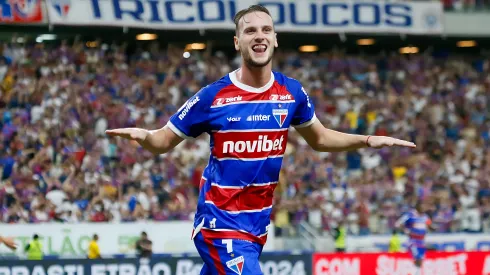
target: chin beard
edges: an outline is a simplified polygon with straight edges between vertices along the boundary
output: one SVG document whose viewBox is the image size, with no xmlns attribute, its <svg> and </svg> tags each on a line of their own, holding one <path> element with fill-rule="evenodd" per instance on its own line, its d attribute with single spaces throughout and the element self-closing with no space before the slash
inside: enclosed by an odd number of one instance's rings
<svg viewBox="0 0 490 275">
<path fill-rule="evenodd" d="M 272 50 L 267 60 L 263 62 L 255 62 L 252 58 L 249 52 L 246 52 L 246 54 L 242 54 L 244 61 L 244 62 L 247 67 L 256 68 L 260 68 L 266 66 L 271 62 L 273 55 L 273 50 Z"/>
</svg>

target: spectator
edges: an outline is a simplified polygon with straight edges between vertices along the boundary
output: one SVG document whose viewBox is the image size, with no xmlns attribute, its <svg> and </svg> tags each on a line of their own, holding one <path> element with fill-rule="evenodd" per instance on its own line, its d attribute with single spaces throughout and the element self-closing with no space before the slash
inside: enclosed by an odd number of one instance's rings
<svg viewBox="0 0 490 275">
<path fill-rule="evenodd" d="M 401 252 L 402 244 L 399 234 L 397 229 L 394 229 L 391 237 L 389 243 L 389 247 L 388 252 L 393 253 Z"/>
<path fill-rule="evenodd" d="M 335 251 L 338 253 L 344 253 L 345 251 L 346 246 L 347 228 L 346 224 L 347 224 L 346 220 L 344 218 L 338 225 L 338 226 L 333 229 L 333 231 L 332 235 L 334 239 L 335 247 Z"/>
<path fill-rule="evenodd" d="M 132 143 L 104 137 L 104 129 L 136 126 L 146 128 L 157 128 L 165 125 L 171 115 L 202 86 L 209 84 L 225 71 L 237 66 L 236 59 L 214 51 L 192 52 L 190 59 L 181 58 L 183 49 L 172 46 L 162 50 L 154 43 L 147 52 L 142 48 L 128 54 L 126 46 L 117 44 L 88 48 L 81 42 L 56 46 L 6 43 L 0 57 L 0 162 L 2 181 L 0 188 L 1 220 L 10 223 L 93 222 L 115 222 L 191 220 L 196 206 L 200 179 L 209 151 L 205 134 L 192 142 L 184 142 L 169 154 L 153 156 Z M 315 105 L 318 120 L 332 128 L 359 134 L 392 135 L 417 142 L 415 151 L 366 149 L 353 153 L 316 153 L 308 149 L 295 131 L 290 133 L 273 212 L 282 236 L 297 234 L 296 226 L 305 221 L 326 234 L 345 217 L 348 234 L 365 234 L 388 233 L 399 214 L 417 199 L 432 202 L 431 217 L 440 232 L 490 232 L 490 183 L 490 128 L 488 106 L 490 101 L 487 57 L 476 55 L 438 57 L 424 54 L 406 56 L 395 54 L 351 55 L 338 50 L 309 54 L 278 50 L 274 60 L 274 68 L 301 80 Z M 457 10 L 458 1 L 448 1 L 447 6 Z"/>
<path fill-rule="evenodd" d="M 43 258 L 43 250 L 42 245 L 39 240 L 39 236 L 36 234 L 34 234 L 32 239 L 29 244 L 28 243 L 24 249 L 24 250 L 27 254 L 27 259 L 30 260 L 42 260 Z"/>
<path fill-rule="evenodd" d="M 137 250 L 138 257 L 145 258 L 151 258 L 152 254 L 152 241 L 148 239 L 147 233 L 146 232 L 142 232 L 140 238 L 135 244 L 136 252 Z"/>
<path fill-rule="evenodd" d="M 99 238 L 97 234 L 94 234 L 92 239 L 89 244 L 87 251 L 87 255 L 88 259 L 101 259 L 100 249 L 98 243 Z"/>
</svg>

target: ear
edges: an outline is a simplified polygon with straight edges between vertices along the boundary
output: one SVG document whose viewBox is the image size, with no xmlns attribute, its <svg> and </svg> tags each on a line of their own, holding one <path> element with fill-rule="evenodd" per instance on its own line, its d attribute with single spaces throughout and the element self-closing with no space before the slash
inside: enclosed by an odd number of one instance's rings
<svg viewBox="0 0 490 275">
<path fill-rule="evenodd" d="M 274 45 L 277 49 L 278 46 L 277 33 L 275 33 L 275 41 Z"/>
<path fill-rule="evenodd" d="M 238 51 L 239 51 L 239 44 L 238 37 L 236 36 L 234 36 L 234 40 L 235 50 Z"/>
</svg>

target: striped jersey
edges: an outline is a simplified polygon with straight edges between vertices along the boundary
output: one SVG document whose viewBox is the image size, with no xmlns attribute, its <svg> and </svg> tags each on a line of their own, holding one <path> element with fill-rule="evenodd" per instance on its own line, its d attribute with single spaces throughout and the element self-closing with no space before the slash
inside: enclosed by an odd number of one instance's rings
<svg viewBox="0 0 490 275">
<path fill-rule="evenodd" d="M 271 72 L 271 80 L 263 88 L 254 88 L 239 82 L 234 71 L 202 89 L 192 97 L 171 117 L 167 125 L 170 129 L 182 138 L 195 138 L 204 133 L 210 134 L 210 158 L 201 180 L 197 211 L 195 216 L 193 238 L 200 231 L 205 238 L 227 238 L 248 240 L 264 245 L 266 241 L 273 201 L 273 192 L 277 185 L 283 157 L 286 149 L 289 126 L 304 127 L 311 125 L 316 119 L 313 106 L 306 92 L 298 81 L 277 72 Z"/>
<path fill-rule="evenodd" d="M 432 223 L 430 219 L 427 214 L 421 214 L 414 210 L 405 214 L 397 221 L 397 225 L 404 225 L 407 230 L 408 230 L 409 240 L 411 243 L 416 244 L 422 246 L 424 243 L 425 236 L 428 230 L 428 226 Z"/>
</svg>

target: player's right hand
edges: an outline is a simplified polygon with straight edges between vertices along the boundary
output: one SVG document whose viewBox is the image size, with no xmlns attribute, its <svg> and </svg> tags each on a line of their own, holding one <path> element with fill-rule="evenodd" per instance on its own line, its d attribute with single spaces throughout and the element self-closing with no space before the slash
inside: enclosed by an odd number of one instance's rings
<svg viewBox="0 0 490 275">
<path fill-rule="evenodd" d="M 17 245 L 14 240 L 14 238 L 10 237 L 1 237 L 1 241 L 8 247 L 13 250 L 16 250 L 17 246 Z"/>
<path fill-rule="evenodd" d="M 117 137 L 117 136 L 130 140 L 134 140 L 138 142 L 143 142 L 147 137 L 150 133 L 148 130 L 139 128 L 118 128 L 120 129 L 116 129 L 106 130 L 106 134 L 113 137 Z"/>
</svg>

